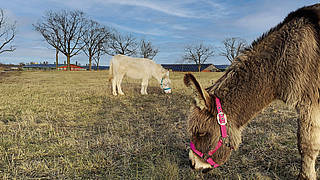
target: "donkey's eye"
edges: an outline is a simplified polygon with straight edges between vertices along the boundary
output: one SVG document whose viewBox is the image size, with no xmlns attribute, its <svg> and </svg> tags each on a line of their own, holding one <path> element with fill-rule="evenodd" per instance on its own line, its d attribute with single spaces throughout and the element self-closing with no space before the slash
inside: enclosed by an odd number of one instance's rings
<svg viewBox="0 0 320 180">
<path fill-rule="evenodd" d="M 201 137 L 206 135 L 208 133 L 206 132 L 199 132 L 198 135 L 199 136 Z"/>
</svg>

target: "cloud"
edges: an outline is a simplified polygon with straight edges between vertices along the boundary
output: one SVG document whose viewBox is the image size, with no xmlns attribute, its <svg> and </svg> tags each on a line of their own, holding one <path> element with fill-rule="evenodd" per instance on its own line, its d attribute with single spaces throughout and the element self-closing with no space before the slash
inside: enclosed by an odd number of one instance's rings
<svg viewBox="0 0 320 180">
<path fill-rule="evenodd" d="M 171 27 L 176 30 L 180 30 L 183 31 L 189 29 L 187 27 L 182 25 L 176 24 L 172 25 Z"/>
<path fill-rule="evenodd" d="M 265 31 L 276 25 L 283 20 L 283 16 L 278 14 L 275 14 L 267 12 L 261 12 L 263 13 L 252 14 L 241 18 L 235 21 L 235 25 L 242 28 L 252 31 L 264 32 Z"/>
<path fill-rule="evenodd" d="M 150 28 L 142 27 L 143 29 L 136 28 L 132 26 L 133 27 L 129 27 L 124 25 L 116 24 L 118 23 L 108 22 L 104 21 L 103 24 L 107 24 L 112 27 L 118 30 L 125 31 L 130 34 L 131 33 L 133 33 L 145 35 L 158 36 L 162 36 L 167 35 L 167 32 L 162 30 L 161 29 L 161 28 L 156 27 Z"/>
<path fill-rule="evenodd" d="M 149 1 L 141 0 L 143 1 L 133 0 L 106 0 L 108 1 L 103 1 L 101 2 L 116 4 L 130 6 L 135 6 L 149 9 L 164 13 L 168 15 L 176 16 L 181 17 L 193 18 L 194 17 L 191 13 L 186 10 L 182 8 L 178 8 L 176 5 L 174 6 L 173 7 L 171 3 L 170 5 L 167 3 L 163 3 L 163 1 L 152 1 L 154 2 Z"/>
<path fill-rule="evenodd" d="M 267 31 L 271 28 L 283 21 L 287 14 L 301 7 L 309 5 L 314 4 L 314 2 L 309 2 L 293 0 L 287 0 L 279 1 L 270 0 L 266 1 L 263 0 L 253 3 L 249 6 L 239 8 L 238 10 L 243 17 L 237 19 L 232 23 L 237 27 L 239 27 L 251 32 L 263 32 Z M 237 9 L 237 6 L 232 8 Z"/>
<path fill-rule="evenodd" d="M 106 5 L 109 4 L 115 4 L 125 6 L 133 6 L 147 9 L 152 10 L 163 13 L 167 15 L 179 17 L 184 18 L 210 18 L 214 16 L 218 16 L 222 13 L 225 14 L 225 10 L 221 4 L 216 3 L 209 1 L 201 0 L 203 1 L 193 0 L 187 0 L 183 1 L 177 0 L 167 0 L 157 1 L 137 0 L 95 0 L 98 2 Z M 209 12 L 211 13 L 207 13 L 207 9 L 202 10 L 202 6 L 203 7 L 210 8 L 213 10 Z M 193 8 L 196 6 L 200 6 L 201 8 L 195 9 Z"/>
</svg>

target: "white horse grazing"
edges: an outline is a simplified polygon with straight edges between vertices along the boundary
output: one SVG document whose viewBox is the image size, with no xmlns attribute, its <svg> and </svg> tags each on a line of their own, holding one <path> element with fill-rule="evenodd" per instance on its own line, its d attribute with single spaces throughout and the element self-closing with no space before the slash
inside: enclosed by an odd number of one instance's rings
<svg viewBox="0 0 320 180">
<path fill-rule="evenodd" d="M 142 79 L 141 94 L 147 94 L 148 80 L 153 77 L 160 83 L 160 87 L 167 93 L 171 93 L 169 74 L 169 71 L 165 69 L 160 65 L 149 59 L 143 58 L 136 58 L 130 57 L 123 55 L 114 55 L 110 62 L 110 67 L 109 72 L 110 76 L 110 80 L 112 80 L 112 85 L 113 95 L 117 96 L 117 90 L 120 95 L 125 95 L 121 89 L 121 84 L 124 74 L 131 78 L 138 79 Z"/>
</svg>

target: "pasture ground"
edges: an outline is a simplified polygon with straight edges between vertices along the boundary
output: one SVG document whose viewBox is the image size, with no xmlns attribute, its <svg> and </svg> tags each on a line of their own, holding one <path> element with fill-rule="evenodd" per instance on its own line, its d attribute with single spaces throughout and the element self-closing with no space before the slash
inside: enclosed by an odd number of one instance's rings
<svg viewBox="0 0 320 180">
<path fill-rule="evenodd" d="M 173 93 L 169 95 L 163 94 L 155 80 L 150 81 L 148 89 L 149 95 L 140 95 L 140 82 L 125 78 L 122 87 L 127 96 L 112 97 L 111 92 L 111 86 L 108 81 L 108 71 L 92 72 L 60 72 L 52 71 L 42 72 L 23 72 L 6 77 L 0 79 L 0 178 L 5 179 L 295 179 L 299 173 L 300 161 L 296 143 L 297 116 L 295 112 L 289 109 L 280 102 L 274 102 L 254 119 L 243 132 L 242 143 L 238 151 L 234 152 L 229 161 L 221 167 L 204 174 L 190 170 L 188 162 L 188 135 L 186 131 L 186 118 L 192 100 L 189 96 L 189 92 L 183 84 L 183 73 L 171 73 L 171 79 L 173 83 Z M 211 85 L 223 73 L 194 73 L 204 87 Z M 318 177 L 320 171 L 317 166 Z"/>
</svg>

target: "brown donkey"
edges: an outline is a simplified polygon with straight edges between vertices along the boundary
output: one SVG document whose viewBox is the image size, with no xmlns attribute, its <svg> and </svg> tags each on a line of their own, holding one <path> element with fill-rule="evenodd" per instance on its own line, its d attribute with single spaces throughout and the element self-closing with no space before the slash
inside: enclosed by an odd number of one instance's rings
<svg viewBox="0 0 320 180">
<path fill-rule="evenodd" d="M 301 162 L 300 179 L 316 179 L 315 164 L 320 148 L 320 24 L 320 3 L 315 5 L 301 8 L 289 14 L 284 21 L 272 29 L 257 40 L 238 57 L 234 61 L 223 76 L 211 87 L 203 89 L 192 74 L 186 74 L 184 80 L 185 84 L 193 89 L 195 97 L 195 104 L 192 108 L 188 120 L 188 130 L 191 136 L 189 157 L 192 167 L 199 170 L 208 170 L 223 164 L 227 161 L 232 151 L 237 149 L 241 141 L 241 133 L 243 129 L 252 118 L 275 99 L 280 99 L 290 106 L 295 108 L 299 114 L 298 147 L 302 157 Z"/>
</svg>

